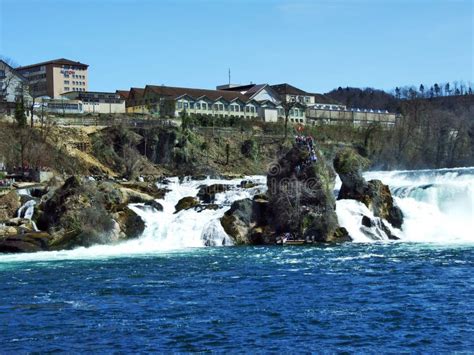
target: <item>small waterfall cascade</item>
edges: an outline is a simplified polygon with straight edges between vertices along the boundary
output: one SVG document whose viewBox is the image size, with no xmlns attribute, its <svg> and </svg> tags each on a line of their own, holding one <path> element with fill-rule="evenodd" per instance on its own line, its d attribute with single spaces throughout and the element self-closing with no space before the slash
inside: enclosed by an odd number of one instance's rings
<svg viewBox="0 0 474 355">
<path fill-rule="evenodd" d="M 17 216 L 18 218 L 22 218 L 30 220 L 32 219 L 34 213 L 34 209 L 36 205 L 36 201 L 32 200 L 28 200 L 23 206 L 21 206 L 17 213 Z"/>
<path fill-rule="evenodd" d="M 149 206 L 138 204 L 129 206 L 145 221 L 146 228 L 140 240 L 129 242 L 135 242 L 154 250 L 171 250 L 192 247 L 217 246 L 228 246 L 233 244 L 232 240 L 224 231 L 220 223 L 220 219 L 229 208 L 234 201 L 252 197 L 256 194 L 265 190 L 266 178 L 259 176 L 255 176 L 250 178 L 230 180 L 213 179 L 199 180 L 186 180 L 180 182 L 178 178 L 173 178 L 169 180 L 168 184 L 159 186 L 170 190 L 162 200 L 157 200 L 163 207 L 163 211 L 159 212 Z M 214 203 L 218 205 L 217 209 L 206 208 L 205 204 L 197 208 L 193 208 L 175 213 L 175 206 L 181 198 L 190 196 L 196 197 L 201 186 L 214 184 L 230 185 L 228 190 L 217 194 Z M 258 185 L 250 189 L 241 188 L 240 185 L 243 180 L 250 180 Z"/>
<path fill-rule="evenodd" d="M 35 209 L 36 203 L 37 202 L 33 199 L 26 201 L 19 209 L 17 213 L 17 217 L 20 218 L 26 219 L 30 221 L 33 227 L 34 231 L 38 231 L 36 224 L 32 219 Z M 24 189 L 26 190 L 21 190 L 19 191 L 20 195 L 32 197 L 28 190 Z"/>
</svg>

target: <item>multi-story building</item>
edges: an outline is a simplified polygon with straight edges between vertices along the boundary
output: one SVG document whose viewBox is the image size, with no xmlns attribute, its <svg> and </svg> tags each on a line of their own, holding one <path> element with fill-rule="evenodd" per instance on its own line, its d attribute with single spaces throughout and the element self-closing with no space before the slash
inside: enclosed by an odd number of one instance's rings
<svg viewBox="0 0 474 355">
<path fill-rule="evenodd" d="M 0 112 L 5 113 L 10 113 L 13 111 L 16 101 L 20 99 L 28 106 L 31 101 L 31 97 L 28 90 L 28 83 L 27 79 L 17 72 L 14 68 L 4 61 L 0 59 Z"/>
<path fill-rule="evenodd" d="M 51 98 L 60 98 L 61 94 L 72 91 L 83 92 L 88 91 L 88 65 L 83 63 L 62 58 L 54 60 L 20 67 L 15 69 L 21 74 L 28 79 L 31 95 L 35 97 L 47 96 Z"/>
<path fill-rule="evenodd" d="M 9 102 L 11 103 L 16 101 L 19 96 L 28 94 L 28 83 L 27 79 L 23 76 L 16 70 L 3 60 L 0 60 L 0 101 Z"/>
<path fill-rule="evenodd" d="M 93 92 L 89 91 L 85 92 L 81 91 L 69 91 L 71 92 L 63 93 L 61 96 L 70 100 L 78 100 L 82 102 L 83 112 L 86 113 L 102 113 L 106 114 L 121 113 L 125 113 L 125 100 L 118 93 L 108 92 Z"/>
</svg>

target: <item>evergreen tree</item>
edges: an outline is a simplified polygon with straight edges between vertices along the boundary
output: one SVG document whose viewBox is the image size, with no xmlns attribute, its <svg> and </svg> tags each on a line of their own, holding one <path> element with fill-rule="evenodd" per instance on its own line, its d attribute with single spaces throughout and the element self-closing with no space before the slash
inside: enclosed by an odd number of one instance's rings
<svg viewBox="0 0 474 355">
<path fill-rule="evenodd" d="M 424 97 L 424 93 L 425 89 L 423 84 L 421 84 L 419 88 L 419 90 L 421 94 L 422 97 Z"/>
<path fill-rule="evenodd" d="M 16 103 L 15 110 L 15 118 L 17 122 L 19 127 L 25 127 L 27 124 L 27 118 L 25 112 L 24 104 L 22 100 L 18 100 Z"/>
<path fill-rule="evenodd" d="M 450 95 L 450 84 L 448 83 L 446 83 L 445 88 L 445 95 L 448 96 Z"/>
</svg>

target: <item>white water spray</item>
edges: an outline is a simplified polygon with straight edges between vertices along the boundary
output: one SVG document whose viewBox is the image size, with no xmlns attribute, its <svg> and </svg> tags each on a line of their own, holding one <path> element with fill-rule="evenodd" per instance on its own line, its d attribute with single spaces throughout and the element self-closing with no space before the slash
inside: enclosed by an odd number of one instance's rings
<svg viewBox="0 0 474 355">
<path fill-rule="evenodd" d="M 366 180 L 377 179 L 389 185 L 396 202 L 404 214 L 404 222 L 401 233 L 396 234 L 402 241 L 446 243 L 474 243 L 474 168 L 460 168 L 458 169 L 450 169 L 407 171 L 375 172 L 365 173 Z M 361 215 L 367 215 L 368 211 L 363 204 L 353 201 L 342 200 L 337 202 L 337 212 L 340 222 L 357 241 L 365 242 L 370 240 L 365 239 L 361 236 L 362 230 Z"/>
</svg>

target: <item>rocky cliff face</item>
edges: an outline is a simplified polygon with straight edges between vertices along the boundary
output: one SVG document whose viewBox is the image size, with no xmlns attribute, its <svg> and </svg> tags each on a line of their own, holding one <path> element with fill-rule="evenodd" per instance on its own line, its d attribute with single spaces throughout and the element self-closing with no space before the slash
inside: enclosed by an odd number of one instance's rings
<svg viewBox="0 0 474 355">
<path fill-rule="evenodd" d="M 295 146 L 269 170 L 267 178 L 268 194 L 272 212 L 270 222 L 275 228 L 277 234 L 290 233 L 306 239 L 324 243 L 329 242 L 341 242 L 350 240 L 346 232 L 340 230 L 335 211 L 335 200 L 333 196 L 334 180 L 335 176 L 327 165 L 322 155 L 317 154 L 317 161 L 311 161 L 308 150 L 304 147 Z"/>
<path fill-rule="evenodd" d="M 235 202 L 221 220 L 224 230 L 235 240 L 236 244 L 274 244 L 283 235 L 290 235 L 295 239 L 303 240 L 316 243 L 334 243 L 350 241 L 350 237 L 344 228 L 339 227 L 335 210 L 335 200 L 333 194 L 334 180 L 335 176 L 319 153 L 316 161 L 311 161 L 308 150 L 304 147 L 295 146 L 291 149 L 276 163 L 271 165 L 267 177 L 268 194 L 255 196 L 253 200 L 248 199 Z"/>
<path fill-rule="evenodd" d="M 401 228 L 403 221 L 403 213 L 393 200 L 389 187 L 378 180 L 371 180 L 367 182 L 362 175 L 362 171 L 370 164 L 367 160 L 359 155 L 353 149 L 343 149 L 337 153 L 333 163 L 335 171 L 339 174 L 342 184 L 341 188 L 339 192 L 338 199 L 353 199 L 363 203 L 373 212 L 374 216 L 387 220 L 394 228 Z"/>
<path fill-rule="evenodd" d="M 81 246 L 90 246 L 96 244 L 106 244 L 139 237 L 143 232 L 145 225 L 141 218 L 127 206 L 131 203 L 145 203 L 156 208 L 162 207 L 154 201 L 154 197 L 135 189 L 130 185 L 125 186 L 112 182 L 101 182 L 89 181 L 73 176 L 65 181 L 63 185 L 52 188 L 43 195 L 38 201 L 34 219 L 40 232 L 35 230 L 32 221 L 21 218 L 14 218 L 14 208 L 10 208 L 7 216 L 0 216 L 9 218 L 0 220 L 5 225 L 0 230 L 0 252 L 29 252 L 45 250 L 53 250 L 70 249 Z M 12 201 L 16 202 L 19 198 L 16 192 L 4 199 L 14 207 Z M 156 196 L 161 196 L 166 192 L 156 190 Z M 144 186 L 142 190 L 148 188 Z"/>
</svg>

